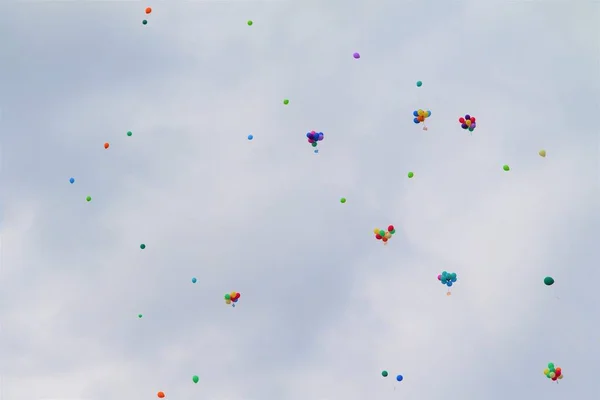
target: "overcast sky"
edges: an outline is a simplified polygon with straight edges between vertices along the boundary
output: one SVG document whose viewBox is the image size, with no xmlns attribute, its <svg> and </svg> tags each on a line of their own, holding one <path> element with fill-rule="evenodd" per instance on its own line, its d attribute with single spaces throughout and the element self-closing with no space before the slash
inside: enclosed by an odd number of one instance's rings
<svg viewBox="0 0 600 400">
<path fill-rule="evenodd" d="M 417 400 L 598 399 L 600 316 L 598 312 L 599 192 L 600 6 L 589 1 L 367 1 L 328 0 L 276 2 L 49 2 L 4 4 L 0 18 L 0 141 L 1 151 L 0 400 L 148 400 L 165 391 L 167 400 Z M 397 232 L 386 247 L 374 238 L 373 228 L 394 224 Z M 432 110 L 427 132 L 412 122 L 412 111 L 419 108 Z M 566 378 L 555 384 L 541 373 L 549 361 L 561 367 Z M 451 296 L 435 277 L 444 270 L 459 274 Z M 317 155 L 304 137 L 308 130 L 325 132 Z M 461 129 L 457 119 L 467 113 L 478 118 L 473 135 Z M 241 292 L 236 308 L 224 304 L 224 293 Z M 553 287 L 543 285 L 545 275 L 557 280 Z"/>
</svg>

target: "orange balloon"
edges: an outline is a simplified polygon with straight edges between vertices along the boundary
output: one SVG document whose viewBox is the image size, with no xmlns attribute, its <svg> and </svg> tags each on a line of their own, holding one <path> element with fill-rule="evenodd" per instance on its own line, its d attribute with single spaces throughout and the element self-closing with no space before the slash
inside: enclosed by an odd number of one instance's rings
<svg viewBox="0 0 600 400">
<path fill-rule="evenodd" d="M 108 142 L 104 144 L 104 148 L 107 149 L 108 149 L 110 145 L 109 144 Z"/>
<path fill-rule="evenodd" d="M 152 8 L 151 7 L 147 7 L 145 10 L 145 11 L 146 14 L 150 14 L 152 12 Z"/>
<path fill-rule="evenodd" d="M 164 398 L 165 396 L 164 392 L 160 391 L 157 393 L 157 397 L 160 398 Z"/>
</svg>

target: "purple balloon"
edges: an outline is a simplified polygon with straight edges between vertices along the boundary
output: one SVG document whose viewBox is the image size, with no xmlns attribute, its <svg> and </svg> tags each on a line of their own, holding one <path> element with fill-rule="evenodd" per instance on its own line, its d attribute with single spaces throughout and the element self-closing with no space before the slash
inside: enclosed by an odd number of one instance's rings
<svg viewBox="0 0 600 400">
<path fill-rule="evenodd" d="M 464 123 L 460 126 L 464 129 L 467 129 L 469 127 Z"/>
<path fill-rule="evenodd" d="M 360 58 L 360 54 L 357 52 L 356 51 L 353 55 L 353 56 L 355 59 L 359 59 Z"/>
<path fill-rule="evenodd" d="M 466 114 L 468 115 L 465 115 L 465 119 L 468 120 L 470 119 L 470 115 Z"/>
</svg>

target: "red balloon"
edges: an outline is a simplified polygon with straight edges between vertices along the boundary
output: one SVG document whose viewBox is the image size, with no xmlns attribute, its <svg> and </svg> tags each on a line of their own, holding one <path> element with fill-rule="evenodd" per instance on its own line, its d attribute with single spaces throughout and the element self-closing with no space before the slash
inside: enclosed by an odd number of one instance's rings
<svg viewBox="0 0 600 400">
<path fill-rule="evenodd" d="M 461 118 L 460 116 L 459 121 L 461 124 L 465 122 L 465 120 L 462 116 Z"/>
<path fill-rule="evenodd" d="M 391 226 L 388 226 L 388 231 L 390 232 L 394 230 L 394 226 L 393 225 L 389 225 Z"/>
<path fill-rule="evenodd" d="M 241 295 L 239 294 L 241 293 L 237 293 L 235 297 L 235 299 L 239 299 Z"/>
<path fill-rule="evenodd" d="M 382 238 L 382 236 L 378 234 L 376 234 L 376 238 L 377 240 L 381 240 Z"/>
<path fill-rule="evenodd" d="M 385 242 L 389 241 L 388 240 L 388 238 L 384 237 L 381 239 Z"/>
<path fill-rule="evenodd" d="M 557 377 L 561 376 L 561 371 L 560 369 L 556 369 L 555 372 L 555 376 Z"/>
<path fill-rule="evenodd" d="M 555 377 L 552 378 L 553 381 L 556 381 L 558 379 L 556 375 Z"/>
<path fill-rule="evenodd" d="M 477 121 L 476 120 L 475 117 L 471 116 L 470 120 L 473 122 Z"/>
</svg>

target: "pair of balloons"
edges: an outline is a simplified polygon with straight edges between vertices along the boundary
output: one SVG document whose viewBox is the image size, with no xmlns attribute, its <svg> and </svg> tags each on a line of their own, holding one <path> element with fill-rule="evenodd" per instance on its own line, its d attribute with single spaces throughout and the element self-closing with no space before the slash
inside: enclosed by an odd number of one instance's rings
<svg viewBox="0 0 600 400">
<path fill-rule="evenodd" d="M 396 379 L 399 383 L 400 382 L 403 380 L 403 376 L 401 375 L 397 375 Z M 388 375 L 388 371 L 384 370 L 385 371 L 381 371 L 383 372 L 381 373 L 383 377 L 387 377 Z"/>
<path fill-rule="evenodd" d="M 240 297 L 241 296 L 240 293 L 234 291 L 230 293 L 224 295 L 225 302 L 229 305 L 230 303 L 234 308 L 235 306 L 235 302 L 236 304 Z"/>
<path fill-rule="evenodd" d="M 556 381 L 559 379 L 563 379 L 562 369 L 559 367 L 555 367 L 554 363 L 548 363 L 547 368 L 543 371 L 547 378 Z"/>
<path fill-rule="evenodd" d="M 316 147 L 318 142 L 323 140 L 324 136 L 325 135 L 321 132 L 310 131 L 306 135 L 309 143 L 311 143 L 312 147 Z"/>
<path fill-rule="evenodd" d="M 393 225 L 389 225 L 387 231 L 377 228 L 376 227 L 373 231 L 377 240 L 381 240 L 386 244 L 389 239 L 396 233 L 395 229 Z"/>
<path fill-rule="evenodd" d="M 459 118 L 459 122 L 461 123 L 461 127 L 466 130 L 468 130 L 472 133 L 476 127 L 476 118 L 467 114 L 463 117 Z"/>
</svg>

